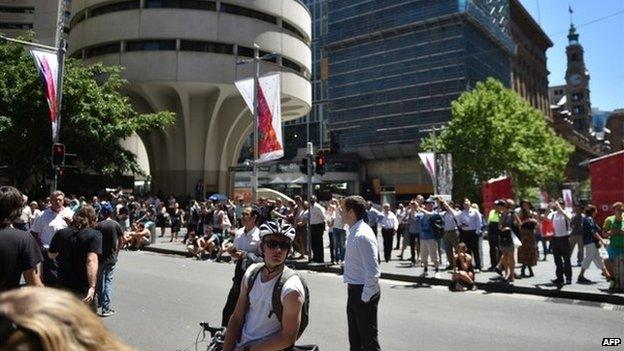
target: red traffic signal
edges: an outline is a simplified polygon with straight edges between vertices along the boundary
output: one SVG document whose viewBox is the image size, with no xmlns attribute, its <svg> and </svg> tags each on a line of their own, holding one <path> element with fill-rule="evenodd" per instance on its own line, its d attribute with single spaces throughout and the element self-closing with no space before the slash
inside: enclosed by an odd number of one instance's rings
<svg viewBox="0 0 624 351">
<path fill-rule="evenodd" d="M 57 174 L 59 178 L 61 178 L 65 175 L 65 171 L 64 167 L 58 167 L 57 170 Z"/>
<path fill-rule="evenodd" d="M 317 155 L 315 158 L 315 169 L 317 174 L 321 175 L 325 174 L 325 169 L 324 169 L 326 161 L 325 156 L 323 155 Z"/>
<path fill-rule="evenodd" d="M 60 143 L 54 143 L 52 149 L 52 165 L 55 166 L 59 166 L 64 164 L 65 158 L 65 145 Z"/>
</svg>

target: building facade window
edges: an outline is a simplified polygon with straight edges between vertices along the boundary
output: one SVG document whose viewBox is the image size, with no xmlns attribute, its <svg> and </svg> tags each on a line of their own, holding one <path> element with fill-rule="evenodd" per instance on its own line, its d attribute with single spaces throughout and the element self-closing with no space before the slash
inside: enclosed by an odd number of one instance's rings
<svg viewBox="0 0 624 351">
<path fill-rule="evenodd" d="M 225 54 L 233 55 L 233 45 L 220 43 L 202 41 L 198 41 L 182 40 L 180 44 L 180 51 L 190 51 L 205 52 Z"/>
<path fill-rule="evenodd" d="M 89 17 L 94 17 L 114 12 L 124 11 L 134 9 L 140 9 L 140 1 L 136 0 L 132 0 L 130 1 L 123 1 L 96 7 L 89 11 Z"/>
<path fill-rule="evenodd" d="M 577 93 L 572 94 L 572 101 L 583 101 L 584 97 L 584 94 L 581 92 Z"/>
<path fill-rule="evenodd" d="M 291 32 L 296 36 L 304 41 L 306 41 L 305 35 L 293 25 L 284 20 L 282 22 L 282 27 L 287 30 Z"/>
<path fill-rule="evenodd" d="M 302 67 L 293 61 L 288 59 L 284 57 L 282 57 L 282 64 L 283 66 L 291 69 L 299 73 L 301 73 L 302 69 Z"/>
<path fill-rule="evenodd" d="M 248 47 L 242 46 L 238 46 L 237 55 L 239 56 L 243 56 L 253 58 L 254 56 L 254 49 Z"/>
<path fill-rule="evenodd" d="M 585 113 L 585 110 L 583 106 L 577 106 L 573 107 L 573 114 L 576 115 L 581 115 Z"/>
<path fill-rule="evenodd" d="M 23 30 L 28 30 L 33 29 L 33 24 L 31 23 L 17 23 L 3 22 L 5 23 L 0 23 L 0 29 L 4 29 Z"/>
<path fill-rule="evenodd" d="M 114 53 L 119 53 L 121 50 L 120 42 L 114 42 L 116 43 L 111 43 L 97 46 L 86 49 L 85 52 L 84 58 L 89 58 L 102 55 Z"/>
<path fill-rule="evenodd" d="M 26 7 L 6 6 L 0 6 L 0 13 L 12 13 L 29 14 L 33 14 L 35 9 L 33 8 L 35 7 Z"/>
<path fill-rule="evenodd" d="M 220 10 L 222 12 L 253 18 L 273 24 L 277 24 L 277 18 L 274 16 L 244 7 L 230 4 L 221 3 Z"/>
<path fill-rule="evenodd" d="M 192 0 L 145 0 L 145 8 L 174 8 L 191 9 L 195 9 L 211 11 L 216 11 L 216 4 L 214 1 Z"/>
<path fill-rule="evenodd" d="M 126 43 L 126 51 L 130 52 L 133 51 L 169 51 L 176 50 L 176 40 L 142 40 L 140 41 L 131 41 Z"/>
</svg>

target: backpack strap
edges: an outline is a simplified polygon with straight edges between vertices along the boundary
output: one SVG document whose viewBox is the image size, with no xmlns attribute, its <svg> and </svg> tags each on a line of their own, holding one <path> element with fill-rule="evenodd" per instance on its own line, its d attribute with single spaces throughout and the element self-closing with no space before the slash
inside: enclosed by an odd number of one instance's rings
<svg viewBox="0 0 624 351">
<path fill-rule="evenodd" d="M 272 309 L 269 313 L 268 318 L 270 318 L 272 314 L 275 314 L 280 324 L 282 323 L 283 305 L 281 299 L 281 294 L 285 283 L 293 276 L 298 274 L 295 271 L 285 266 L 284 269 L 279 279 L 274 286 L 272 297 Z"/>
<path fill-rule="evenodd" d="M 261 271 L 264 267 L 264 263 L 260 263 L 252 270 L 249 277 L 247 281 L 248 289 L 247 293 L 248 297 L 248 301 L 246 310 L 245 315 L 250 308 L 250 304 L 249 295 L 257 277 Z"/>
</svg>

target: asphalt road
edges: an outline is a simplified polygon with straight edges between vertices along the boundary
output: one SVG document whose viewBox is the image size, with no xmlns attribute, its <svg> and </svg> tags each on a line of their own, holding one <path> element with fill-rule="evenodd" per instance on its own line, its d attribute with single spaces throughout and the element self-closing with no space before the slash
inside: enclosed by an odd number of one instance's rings
<svg viewBox="0 0 624 351">
<path fill-rule="evenodd" d="M 379 315 L 380 339 L 383 350 L 601 350 L 604 337 L 624 337 L 624 307 L 568 300 L 555 300 L 535 296 L 491 294 L 480 292 L 451 293 L 443 287 L 415 286 L 400 282 L 381 280 L 382 292 Z M 140 350 L 168 351 L 183 350 L 195 350 L 195 340 L 199 331 L 198 322 L 220 323 L 221 311 L 231 284 L 234 265 L 208 262 L 144 252 L 122 252 L 115 273 L 115 292 L 113 305 L 118 314 L 105 319 L 106 325 L 124 341 Z M 320 350 L 348 350 L 346 311 L 346 290 L 340 276 L 302 271 L 311 291 L 310 324 L 299 343 L 319 345 Z M 205 348 L 205 344 L 199 344 L 198 350 Z"/>
</svg>

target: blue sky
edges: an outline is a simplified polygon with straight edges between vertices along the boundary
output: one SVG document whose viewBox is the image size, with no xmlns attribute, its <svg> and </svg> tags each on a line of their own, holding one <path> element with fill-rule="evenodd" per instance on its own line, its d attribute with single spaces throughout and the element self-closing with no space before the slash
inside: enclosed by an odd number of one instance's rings
<svg viewBox="0 0 624 351">
<path fill-rule="evenodd" d="M 598 108 L 609 111 L 618 108 L 624 108 L 624 0 L 519 0 L 525 7 L 554 43 L 547 53 L 550 86 L 564 84 L 564 79 L 567 61 L 565 51 L 568 42 L 567 35 L 570 24 L 570 17 L 568 11 L 568 6 L 573 7 L 573 21 L 580 35 L 579 40 L 585 51 L 585 62 L 590 74 L 591 103 L 593 108 Z"/>
</svg>

